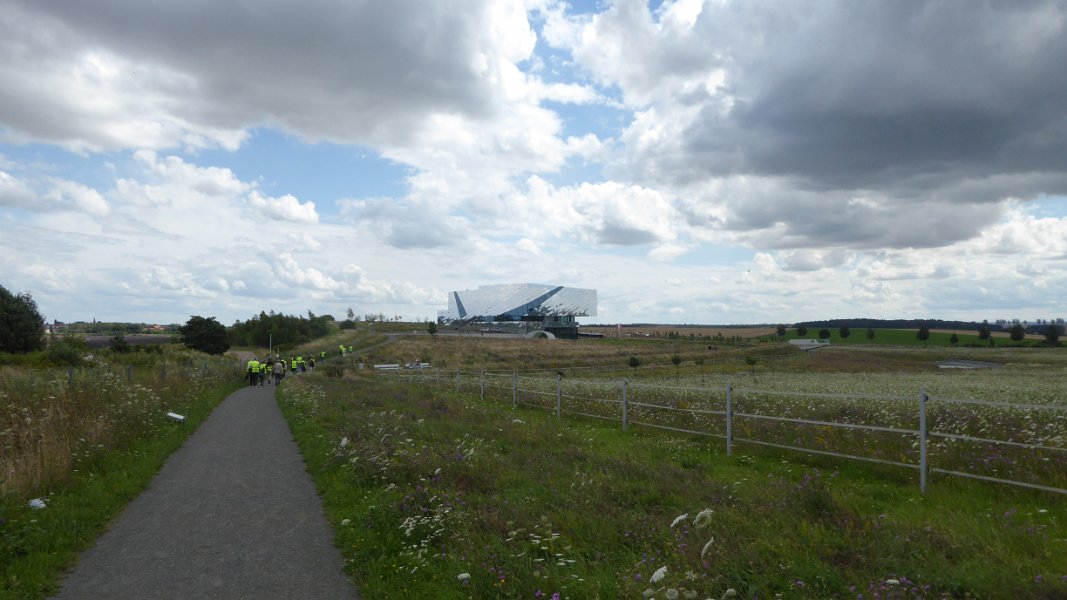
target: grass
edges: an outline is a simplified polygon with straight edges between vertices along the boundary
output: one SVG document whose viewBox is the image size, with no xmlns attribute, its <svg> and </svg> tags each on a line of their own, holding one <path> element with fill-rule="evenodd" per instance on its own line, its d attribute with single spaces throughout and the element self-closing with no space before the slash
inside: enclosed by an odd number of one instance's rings
<svg viewBox="0 0 1067 600">
<path fill-rule="evenodd" d="M 926 496 L 919 493 L 912 474 L 893 469 L 768 452 L 726 457 L 713 442 L 686 436 L 620 430 L 617 425 L 566 418 L 560 423 L 549 413 L 450 391 L 397 384 L 370 375 L 341 381 L 310 377 L 286 384 L 279 400 L 320 490 L 350 572 L 366 597 L 381 598 L 625 598 L 720 598 L 733 589 L 740 597 L 827 598 L 885 597 L 1056 597 L 1067 594 L 1067 564 L 1062 559 L 1067 537 L 1067 506 L 1059 497 L 958 480 L 938 480 Z M 658 582 L 651 579 L 664 566 L 667 572 Z"/>
<path fill-rule="evenodd" d="M 88 547 L 122 509 L 147 486 L 163 463 L 219 402 L 240 385 L 235 365 L 179 349 L 160 353 L 114 356 L 101 351 L 81 370 L 8 368 L 0 372 L 0 463 L 4 479 L 0 484 L 0 599 L 38 599 L 56 591 L 56 577 L 73 563 L 79 552 Z M 31 497 L 43 500 L 47 507 L 35 510 L 26 503 Z M 170 410 L 187 417 L 184 422 L 175 422 L 164 415 Z M 166 363 L 166 379 L 161 378 Z"/>
</svg>

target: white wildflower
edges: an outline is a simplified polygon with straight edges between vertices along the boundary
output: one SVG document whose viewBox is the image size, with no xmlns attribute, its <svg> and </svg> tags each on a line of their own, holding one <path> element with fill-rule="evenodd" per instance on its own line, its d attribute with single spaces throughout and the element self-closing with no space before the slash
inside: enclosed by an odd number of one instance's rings
<svg viewBox="0 0 1067 600">
<path fill-rule="evenodd" d="M 668 588 L 665 592 L 665 597 L 669 600 L 677 600 L 679 596 L 678 590 L 674 588 Z"/>
<path fill-rule="evenodd" d="M 706 508 L 698 513 L 692 522 L 696 528 L 701 529 L 710 525 L 712 515 L 714 511 L 710 508 Z"/>
<path fill-rule="evenodd" d="M 649 588 L 648 588 L 643 591 L 643 597 L 647 599 L 653 597 L 654 593 L 655 593 L 653 589 Z"/>
<path fill-rule="evenodd" d="M 652 575 L 650 579 L 651 583 L 655 583 L 663 579 L 667 572 L 667 567 L 663 566 L 656 570 Z"/>
<path fill-rule="evenodd" d="M 442 468 L 437 468 L 434 472 L 434 474 L 435 476 L 440 474 L 442 472 Z"/>
<path fill-rule="evenodd" d="M 712 537 L 704 546 L 702 550 L 700 556 L 702 560 L 705 555 L 714 543 L 714 537 Z"/>
<path fill-rule="evenodd" d="M 900 585 L 900 581 L 898 579 L 890 578 L 885 581 L 885 584 L 892 586 L 896 586 Z"/>
<path fill-rule="evenodd" d="M 347 518 L 346 518 L 342 520 L 341 523 L 342 526 L 346 526 L 350 524 L 351 522 L 351 520 Z"/>
<path fill-rule="evenodd" d="M 457 579 L 462 582 L 467 582 L 470 578 L 470 574 L 465 572 L 466 573 L 461 573 L 457 575 Z"/>
<path fill-rule="evenodd" d="M 728 588 L 724 593 L 722 597 L 725 598 L 732 598 L 737 596 L 737 591 L 733 588 Z"/>
<path fill-rule="evenodd" d="M 347 447 L 349 443 L 349 439 L 346 437 L 342 437 L 341 441 L 340 442 L 340 447 L 343 448 Z"/>
<path fill-rule="evenodd" d="M 674 519 L 669 528 L 673 528 L 681 522 L 685 521 L 688 517 L 688 513 L 679 516 Z"/>
</svg>

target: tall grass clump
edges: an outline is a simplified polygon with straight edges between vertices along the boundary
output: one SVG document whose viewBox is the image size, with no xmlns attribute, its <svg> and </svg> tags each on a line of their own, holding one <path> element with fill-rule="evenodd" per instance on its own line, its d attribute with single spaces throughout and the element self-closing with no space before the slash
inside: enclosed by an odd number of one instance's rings
<svg viewBox="0 0 1067 600">
<path fill-rule="evenodd" d="M 166 354 L 135 354 L 113 358 L 104 353 L 97 355 L 70 354 L 81 367 L 53 368 L 2 367 L 0 374 L 0 495 L 29 497 L 66 480 L 79 462 L 120 447 L 132 440 L 154 435 L 167 424 L 167 412 L 180 412 L 188 403 L 206 390 L 235 379 L 234 367 L 220 359 L 210 359 L 183 350 Z"/>
</svg>

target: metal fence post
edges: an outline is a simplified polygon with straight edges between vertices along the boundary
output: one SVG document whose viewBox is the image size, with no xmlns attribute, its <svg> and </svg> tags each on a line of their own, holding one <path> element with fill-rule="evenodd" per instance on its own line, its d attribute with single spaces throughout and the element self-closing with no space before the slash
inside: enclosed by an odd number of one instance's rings
<svg viewBox="0 0 1067 600">
<path fill-rule="evenodd" d="M 556 405 L 556 412 L 557 420 L 561 419 L 561 375 L 557 373 Z"/>
<path fill-rule="evenodd" d="M 922 493 L 926 492 L 927 487 L 928 467 L 927 444 L 926 404 L 928 399 L 924 389 L 920 389 L 919 398 L 919 438 L 920 460 L 920 489 Z"/>
<path fill-rule="evenodd" d="M 628 380 L 624 378 L 622 388 L 622 425 L 623 431 L 627 431 L 628 427 Z"/>
<path fill-rule="evenodd" d="M 484 401 L 485 395 L 485 373 L 483 370 L 480 375 L 480 399 Z"/>
<path fill-rule="evenodd" d="M 726 389 L 726 407 L 725 411 L 726 425 L 726 452 L 728 456 L 732 455 L 733 436 L 732 425 L 733 408 L 732 405 L 732 385 L 727 384 Z"/>
<path fill-rule="evenodd" d="M 513 372 L 513 408 L 517 408 L 517 372 Z"/>
</svg>

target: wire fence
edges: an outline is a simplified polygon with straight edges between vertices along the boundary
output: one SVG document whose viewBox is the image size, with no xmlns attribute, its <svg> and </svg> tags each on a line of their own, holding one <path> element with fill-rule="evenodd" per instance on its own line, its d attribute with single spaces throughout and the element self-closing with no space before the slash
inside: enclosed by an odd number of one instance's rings
<svg viewBox="0 0 1067 600">
<path fill-rule="evenodd" d="M 759 446 L 916 470 L 921 491 L 926 492 L 931 474 L 972 479 L 1067 495 L 1067 404 L 1041 404 L 933 397 L 921 389 L 909 395 L 842 394 L 733 387 L 716 388 L 585 379 L 541 376 L 526 373 L 470 372 L 419 369 L 396 372 L 397 381 L 450 387 L 456 391 L 478 392 L 482 399 L 511 401 L 512 406 L 552 411 L 559 420 L 564 414 L 616 422 L 625 430 L 636 427 L 721 439 L 726 453 L 731 456 L 738 445 Z"/>
</svg>

